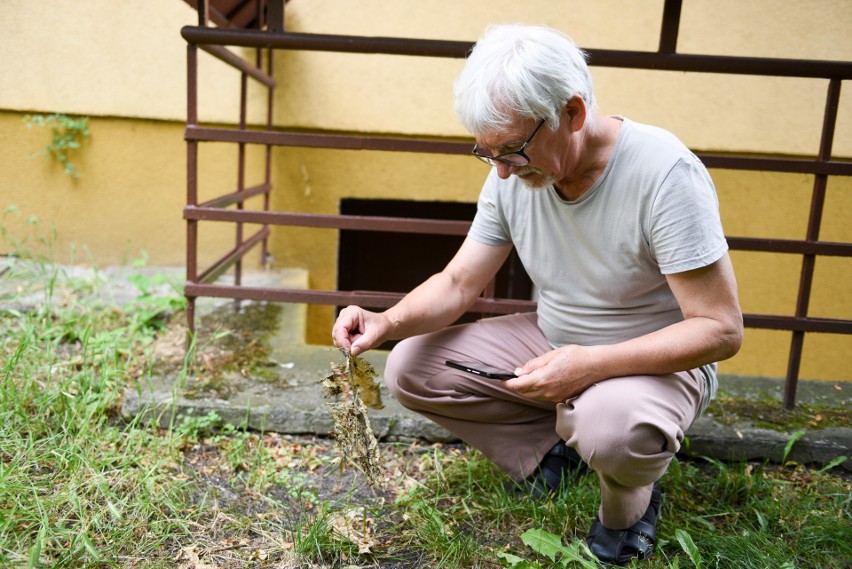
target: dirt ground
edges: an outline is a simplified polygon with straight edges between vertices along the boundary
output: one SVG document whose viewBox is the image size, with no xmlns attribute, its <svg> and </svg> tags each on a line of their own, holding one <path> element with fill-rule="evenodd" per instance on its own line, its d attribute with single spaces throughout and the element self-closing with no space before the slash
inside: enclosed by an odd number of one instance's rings
<svg viewBox="0 0 852 569">
<path fill-rule="evenodd" d="M 400 569 L 421 566 L 406 544 L 398 525 L 404 524 L 403 511 L 393 505 L 399 496 L 419 484 L 434 468 L 434 449 L 439 446 L 443 460 L 467 452 L 462 444 L 425 445 L 418 443 L 383 443 L 379 444 L 386 480 L 384 487 L 375 488 L 368 485 L 363 474 L 351 465 L 340 466 L 336 459 L 341 455 L 333 439 L 272 434 L 261 435 L 251 434 L 249 440 L 265 448 L 279 468 L 290 472 L 293 477 L 288 484 L 270 484 L 265 487 L 253 487 L 249 464 L 235 466 L 221 440 L 206 439 L 184 449 L 183 476 L 195 482 L 194 503 L 206 502 L 206 509 L 216 512 L 213 519 L 199 520 L 196 543 L 176 545 L 177 552 L 173 559 L 179 569 L 233 569 L 256 566 L 284 569 L 323 568 L 332 565 L 299 563 L 294 552 L 297 547 L 290 529 L 307 527 L 326 511 L 336 512 L 328 518 L 335 533 L 352 541 L 361 553 L 350 567 Z"/>
</svg>

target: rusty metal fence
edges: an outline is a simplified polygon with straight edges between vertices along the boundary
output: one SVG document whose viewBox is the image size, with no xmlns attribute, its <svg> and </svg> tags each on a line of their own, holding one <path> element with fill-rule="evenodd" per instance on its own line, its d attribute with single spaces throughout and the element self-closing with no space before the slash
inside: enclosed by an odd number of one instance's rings
<svg viewBox="0 0 852 569">
<path fill-rule="evenodd" d="M 269 0 L 256 29 L 208 27 L 209 11 L 206 1 L 198 0 L 199 26 L 186 26 L 180 31 L 187 44 L 187 203 L 183 213 L 187 226 L 187 276 L 184 292 L 188 300 L 187 319 L 189 336 L 195 332 L 195 298 L 210 297 L 334 305 L 358 304 L 375 308 L 389 307 L 399 300 L 401 294 L 378 291 L 304 290 L 242 286 L 241 259 L 258 245 L 265 263 L 270 225 L 373 231 L 465 235 L 470 222 L 369 216 L 336 215 L 270 211 L 272 146 L 281 146 L 461 154 L 469 154 L 472 143 L 403 138 L 320 134 L 287 131 L 273 128 L 273 105 L 276 83 L 272 76 L 273 53 L 277 50 L 303 50 L 457 58 L 465 58 L 472 42 L 294 33 L 284 32 L 284 0 Z M 794 315 L 744 314 L 746 327 L 792 332 L 783 405 L 794 407 L 805 333 L 852 334 L 852 320 L 809 317 L 808 313 L 816 259 L 823 256 L 852 257 L 852 243 L 820 241 L 819 236 L 829 176 L 852 176 L 852 163 L 831 158 L 842 82 L 852 79 L 852 62 L 682 54 L 676 51 L 682 0 L 665 0 L 658 52 L 645 52 L 589 49 L 590 66 L 706 73 L 827 79 L 827 89 L 819 148 L 812 159 L 704 153 L 697 154 L 708 168 L 810 174 L 814 179 L 807 231 L 803 240 L 791 240 L 727 236 L 731 250 L 801 255 L 802 265 Z M 236 128 L 201 127 L 198 120 L 198 52 L 200 48 L 241 72 L 240 121 Z M 198 202 L 198 146 L 206 142 L 224 142 L 238 145 L 238 178 L 235 191 L 203 203 Z M 235 223 L 235 247 L 203 271 L 198 271 L 198 225 L 202 220 Z M 266 127 L 262 129 L 247 127 L 247 83 L 251 79 L 267 89 Z M 493 286 L 471 307 L 471 311 L 495 314 L 534 310 L 534 302 L 493 297 Z M 245 188 L 246 148 L 248 144 L 266 146 L 264 182 Z M 255 48 L 256 62 L 249 62 L 224 47 Z M 233 267 L 235 271 L 234 285 L 216 284 L 217 278 Z M 246 200 L 263 195 L 263 209 L 245 210 Z M 244 223 L 261 225 L 261 229 L 249 237 L 242 234 Z"/>
</svg>

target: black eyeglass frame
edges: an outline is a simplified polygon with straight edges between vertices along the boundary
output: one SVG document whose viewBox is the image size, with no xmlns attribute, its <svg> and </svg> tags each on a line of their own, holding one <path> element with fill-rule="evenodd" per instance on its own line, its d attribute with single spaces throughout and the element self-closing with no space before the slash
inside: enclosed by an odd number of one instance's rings
<svg viewBox="0 0 852 569">
<path fill-rule="evenodd" d="M 503 153 L 496 156 L 488 156 L 477 153 L 478 145 L 475 144 L 471 152 L 478 159 L 491 166 L 495 166 L 497 162 L 512 166 L 524 166 L 530 163 L 530 158 L 523 152 L 531 142 L 533 138 L 545 122 L 545 119 L 541 119 L 536 127 L 526 141 L 516 150 Z M 525 161 L 516 163 L 506 160 L 506 156 L 520 156 Z"/>
</svg>

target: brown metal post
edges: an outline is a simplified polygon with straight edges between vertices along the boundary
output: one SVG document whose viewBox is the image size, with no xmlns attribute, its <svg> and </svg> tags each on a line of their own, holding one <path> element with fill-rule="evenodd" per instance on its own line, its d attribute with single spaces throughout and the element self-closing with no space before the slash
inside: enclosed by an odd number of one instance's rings
<svg viewBox="0 0 852 569">
<path fill-rule="evenodd" d="M 285 30 L 285 0 L 268 0 L 267 5 L 267 25 L 269 31 L 275 31 L 280 32 Z"/>
<path fill-rule="evenodd" d="M 285 0 L 267 0 L 267 19 L 266 24 L 269 31 L 285 31 Z M 264 211 L 269 211 L 271 199 L 271 173 L 272 145 L 267 143 L 265 161 L 265 182 L 268 188 L 264 196 Z M 267 130 L 271 131 L 273 127 L 273 104 L 275 92 L 274 86 L 267 86 Z M 263 266 L 267 268 L 271 266 L 272 260 L 268 247 L 268 237 L 263 240 L 261 255 Z M 269 47 L 267 53 L 267 75 L 273 77 L 273 49 Z"/>
<path fill-rule="evenodd" d="M 268 143 L 265 147 L 265 165 L 264 182 L 267 188 L 264 193 L 263 202 L 263 211 L 269 211 L 271 198 L 271 175 L 272 145 Z M 273 127 L 273 105 L 275 90 L 274 86 L 267 86 L 267 116 L 266 127 L 269 132 Z M 261 249 L 261 263 L 264 268 L 269 268 L 271 264 L 271 258 L 268 248 L 268 238 L 264 238 Z M 267 51 L 266 72 L 268 76 L 272 77 L 273 73 L 273 51 L 270 47 Z M 261 67 L 261 56 L 262 52 L 258 48 L 258 67 Z M 268 224 L 263 227 L 268 229 Z"/>
<path fill-rule="evenodd" d="M 824 162 L 831 159 L 832 149 L 842 81 L 833 78 L 829 83 L 826 99 L 824 118 L 818 156 L 818 161 Z M 793 331 L 784 394 L 784 407 L 790 410 L 794 407 L 804 340 L 804 331 Z M 807 242 L 818 242 L 825 199 L 827 180 L 827 174 L 815 174 L 814 184 L 806 238 Z M 813 253 L 803 255 L 801 275 L 795 315 L 799 317 L 807 317 L 816 258 Z"/>
<path fill-rule="evenodd" d="M 666 0 L 664 5 L 663 20 L 660 34 L 659 53 L 675 53 L 676 49 L 682 5 L 682 0 Z"/>
<path fill-rule="evenodd" d="M 242 131 L 246 130 L 247 100 L 247 83 L 248 77 L 246 73 L 241 73 L 240 105 L 239 128 Z M 245 158 L 246 144 L 242 142 L 238 144 L 238 177 L 237 184 L 238 192 L 244 191 L 245 187 Z M 236 230 L 235 247 L 239 248 L 243 241 L 243 222 L 236 222 Z M 240 259 L 236 262 L 235 269 L 235 285 L 240 286 L 242 282 L 242 260 Z M 244 210 L 244 202 L 241 197 L 236 205 L 238 210 Z M 239 301 L 236 301 L 235 306 L 239 307 Z"/>
<path fill-rule="evenodd" d="M 255 28 L 259 30 L 265 29 L 266 21 L 266 15 L 265 0 L 255 0 L 255 8 L 257 15 Z"/>
<path fill-rule="evenodd" d="M 193 44 L 188 44 L 187 49 L 187 125 L 197 125 L 197 58 L 198 48 Z M 187 140 L 187 205 L 194 206 L 198 204 L 198 142 L 193 140 Z M 198 279 L 197 256 L 198 220 L 187 219 L 186 256 L 187 260 L 186 275 L 188 284 L 196 284 Z M 196 296 L 186 294 L 187 302 L 186 310 L 187 324 L 186 351 L 188 355 L 192 348 L 196 331 L 195 322 L 195 310 Z"/>
<path fill-rule="evenodd" d="M 209 8 L 209 4 L 208 0 L 197 0 L 197 9 L 199 22 L 199 26 L 206 26 L 210 18 Z"/>
</svg>

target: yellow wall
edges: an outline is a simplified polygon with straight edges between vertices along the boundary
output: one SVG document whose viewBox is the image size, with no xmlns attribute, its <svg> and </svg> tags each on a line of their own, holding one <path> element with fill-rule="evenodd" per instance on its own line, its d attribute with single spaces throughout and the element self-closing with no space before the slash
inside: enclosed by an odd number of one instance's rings
<svg viewBox="0 0 852 569">
<path fill-rule="evenodd" d="M 105 265 L 135 258 L 144 247 L 152 265 L 184 263 L 185 146 L 182 137 L 185 108 L 185 46 L 179 27 L 196 22 L 195 12 L 180 0 L 151 0 L 142 4 L 87 0 L 85 12 L 76 3 L 48 0 L 35 9 L 26 0 L 6 0 L 0 10 L 0 52 L 15 56 L 0 58 L 0 208 L 16 203 L 23 217 L 34 214 L 58 230 L 57 251 L 68 260 L 76 242 L 75 260 Z M 716 76 L 593 68 L 601 110 L 669 128 L 697 151 L 741 150 L 763 154 L 814 155 L 827 82 L 819 80 Z M 452 83 L 463 63 L 458 60 L 374 55 L 276 52 L 274 74 L 280 85 L 275 103 L 275 124 L 309 130 L 467 138 L 452 111 Z M 416 3 L 391 0 L 290 0 L 285 23 L 291 31 L 474 41 L 490 23 L 522 21 L 557 26 L 588 48 L 656 50 L 663 0 L 601 0 L 594 2 L 424 0 Z M 274 209 L 334 213 L 341 198 L 388 198 L 474 202 L 487 168 L 469 157 L 310 149 L 276 148 L 273 155 Z M 805 3 L 788 0 L 685 0 L 678 48 L 680 52 L 852 60 L 852 7 L 847 0 L 816 0 Z M 813 178 L 803 175 L 747 173 L 715 170 L 723 217 L 728 235 L 803 238 Z M 745 312 L 792 314 L 798 285 L 800 257 L 734 252 Z M 313 288 L 335 288 L 337 233 L 318 229 L 277 229 L 273 235 L 272 252 L 278 266 L 308 267 Z M 75 181 L 62 174 L 61 167 L 33 154 L 48 141 L 46 129 L 26 129 L 20 119 L 25 112 L 91 115 L 92 136 L 73 159 L 82 176 Z M 239 74 L 202 52 L 200 59 L 200 119 L 212 125 L 237 121 Z M 816 316 L 852 318 L 852 259 L 819 259 L 810 314 Z M 744 351 L 721 368 L 730 374 L 782 376 L 786 368 L 790 333 L 748 330 Z M 852 379 L 852 336 L 807 335 L 801 376 L 834 380 Z M 216 144 L 201 146 L 201 198 L 232 190 L 236 184 L 236 147 Z M 848 179 L 831 179 L 822 239 L 851 242 L 852 188 Z M 222 224 L 202 224 L 202 262 L 209 262 L 232 247 L 233 229 Z M 852 94 L 846 84 L 842 93 L 835 148 L 837 157 L 852 157 Z M 332 317 L 330 307 L 310 307 L 309 340 L 326 342 Z M 264 98 L 250 81 L 250 122 L 263 123 Z M 263 150 L 252 148 L 249 184 L 258 181 Z"/>
<path fill-rule="evenodd" d="M 822 80 L 672 73 L 605 68 L 592 68 L 600 110 L 669 128 L 693 148 L 807 154 L 816 152 L 827 82 Z M 452 83 L 464 62 L 438 58 L 308 52 L 291 52 L 277 55 L 276 75 L 290 79 L 281 85 L 281 102 L 276 108 L 276 122 L 309 128 L 436 135 L 468 136 L 453 114 Z M 357 9 L 343 9 L 337 0 L 291 0 L 287 6 L 287 26 L 290 31 L 321 33 L 465 40 L 475 40 L 490 23 L 522 22 L 551 25 L 565 31 L 583 48 L 657 50 L 663 1 L 612 0 L 558 3 L 546 0 L 475 2 L 432 0 L 414 3 L 385 0 L 360 0 Z M 852 6 L 847 0 L 817 0 L 806 3 L 791 1 L 685 0 L 678 49 L 685 53 L 852 60 L 852 43 L 847 38 L 852 25 Z M 835 149 L 838 155 L 852 157 L 852 94 L 844 93 Z"/>
<path fill-rule="evenodd" d="M 184 125 L 172 122 L 94 117 L 90 120 L 91 138 L 83 140 L 82 148 L 70 156 L 81 177 L 76 180 L 66 175 L 60 164 L 36 153 L 49 141 L 49 129 L 36 127 L 27 130 L 20 113 L 0 112 L 0 164 L 2 168 L 2 209 L 15 205 L 20 214 L 7 216 L 8 229 L 15 235 L 23 235 L 26 218 L 35 215 L 44 231 L 56 227 L 55 255 L 60 262 L 94 263 L 100 266 L 125 263 L 142 257 L 144 251 L 153 265 L 182 265 L 185 261 L 185 222 L 181 219 L 186 197 L 186 146 L 182 138 Z M 222 143 L 204 146 L 199 153 L 201 200 L 232 191 L 237 181 L 236 148 Z M 210 223 L 202 226 L 200 262 L 210 263 L 234 246 L 234 230 L 228 226 Z M 262 157 L 257 148 L 248 153 L 249 172 L 262 172 Z M 249 184 L 261 181 L 254 175 L 247 180 Z M 249 260 L 257 264 L 259 253 Z M 0 243 L 4 253 L 8 246 Z"/>
<path fill-rule="evenodd" d="M 25 0 L 4 0 L 0 6 L 0 46 L 4 55 L 0 60 L 0 109 L 105 116 L 138 117 L 184 121 L 186 117 L 186 43 L 178 33 L 183 25 L 197 25 L 198 18 L 194 10 L 182 0 L 147 0 L 143 2 L 116 2 L 112 0 L 86 0 L 82 2 L 46 0 L 35 3 Z M 208 121 L 233 122 L 238 120 L 239 74 L 206 53 L 200 53 L 199 62 L 200 116 Z M 253 108 L 264 109 L 259 102 Z"/>
</svg>

